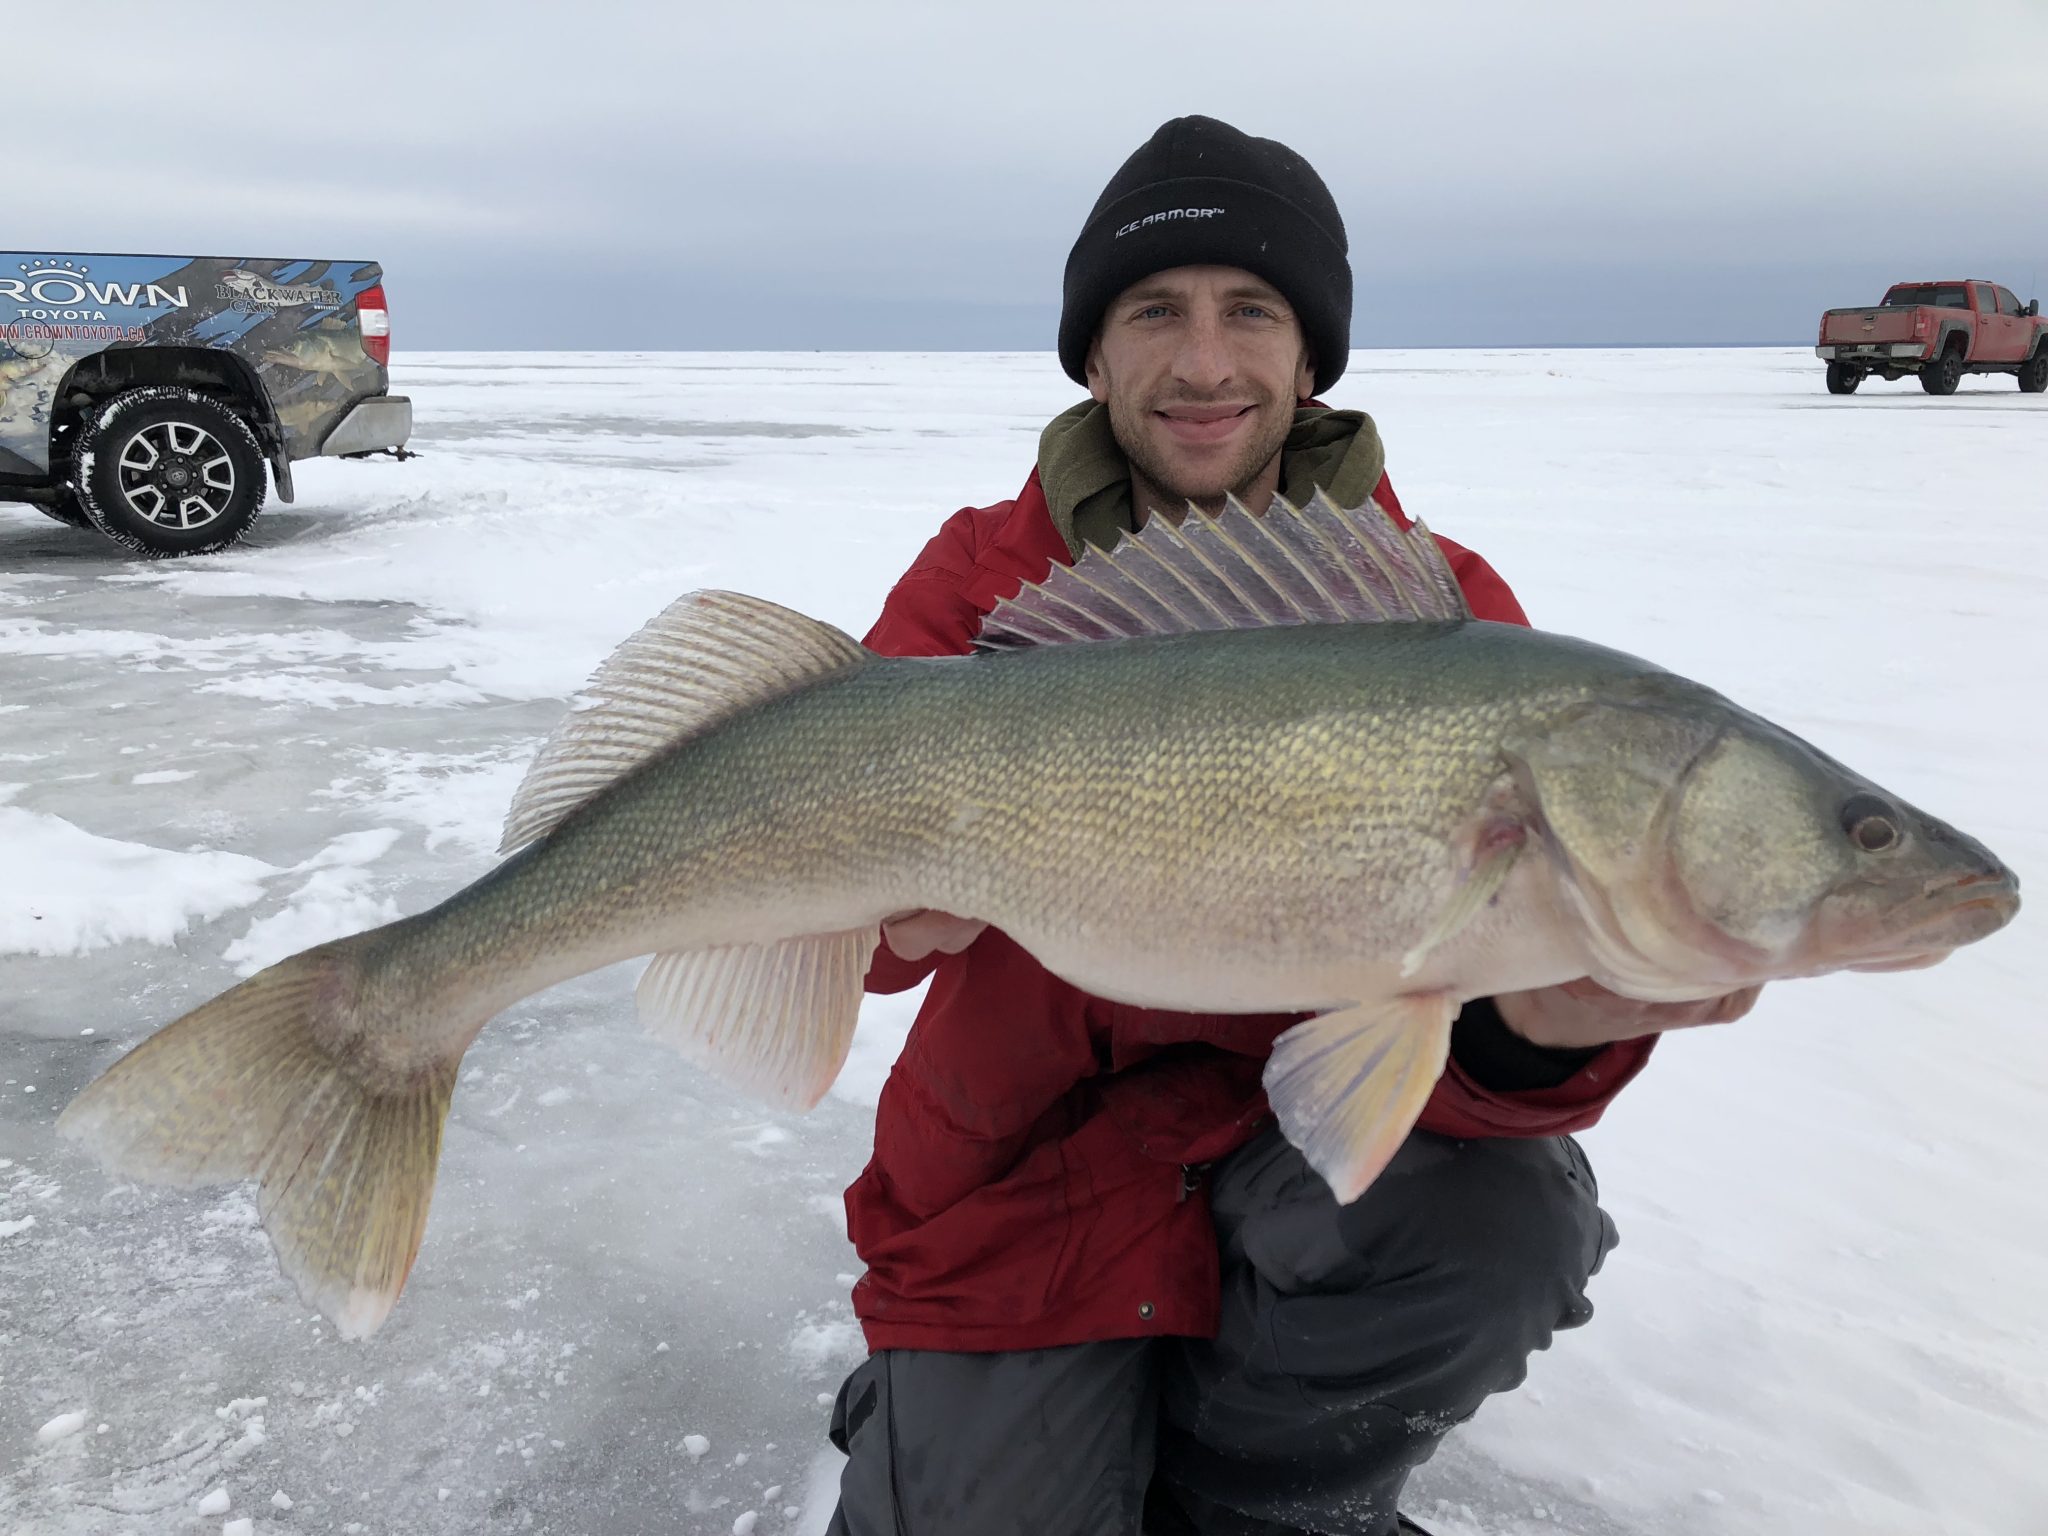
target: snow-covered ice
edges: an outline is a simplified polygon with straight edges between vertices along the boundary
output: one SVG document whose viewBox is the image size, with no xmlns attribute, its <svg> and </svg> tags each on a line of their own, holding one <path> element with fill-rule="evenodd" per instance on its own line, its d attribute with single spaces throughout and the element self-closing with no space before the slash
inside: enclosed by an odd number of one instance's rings
<svg viewBox="0 0 2048 1536">
<path fill-rule="evenodd" d="M 832 1387 L 859 1353 L 838 1195 L 866 1158 L 873 1106 L 916 999 L 874 999 L 835 1094 L 808 1118 L 766 1112 L 644 1042 L 631 1021 L 631 967 L 587 977 L 510 1009 L 465 1061 L 426 1245 L 393 1320 L 367 1345 L 344 1345 L 279 1280 L 246 1187 L 169 1193 L 111 1180 L 53 1142 L 51 1121 L 78 1086 L 144 1033 L 284 952 L 438 900 L 490 866 L 499 817 L 528 755 L 609 647 L 686 588 L 750 591 L 860 631 L 892 581 L 951 510 L 1015 492 L 1044 420 L 1076 398 L 1048 355 L 477 354 L 401 357 L 394 383 L 416 400 L 418 461 L 299 465 L 300 502 L 267 510 L 248 545 L 197 561 L 143 563 L 19 507 L 0 512 L 0 1529 L 47 1536 L 219 1530 L 201 1502 L 227 1489 L 292 1530 L 819 1532 L 839 1465 L 823 1438 Z M 1818 1536 L 1870 1532 L 2005 1536 L 2045 1529 L 2040 1453 L 2048 1438 L 2048 1189 L 2036 1129 L 2048 1099 L 2041 914 L 2030 909 L 2009 932 L 1933 971 L 1784 985 L 1740 1026 L 1672 1038 L 1587 1142 L 1624 1240 L 1593 1288 L 1597 1319 L 1535 1360 L 1527 1387 L 1490 1403 L 1413 1482 L 1411 1505 L 1445 1536 Z M 1375 413 L 1403 502 L 1504 571 L 1540 624 L 1636 651 L 1721 688 L 1989 842 L 2027 877 L 2048 866 L 2040 813 L 2048 404 L 1987 378 L 1942 401 L 1896 386 L 1830 399 L 1810 353 L 1791 351 L 1360 353 L 1332 401 Z"/>
<path fill-rule="evenodd" d="M 14 870 L 34 873 L 34 879 L 9 879 L 0 890 L 0 954 L 71 955 L 129 941 L 168 946 L 196 922 L 203 922 L 255 902 L 262 894 L 262 881 L 274 872 L 259 861 L 229 852 L 171 850 L 94 835 L 64 818 L 0 803 L 0 844 Z M 27 786 L 0 784 L 0 801 L 12 798 Z"/>
</svg>

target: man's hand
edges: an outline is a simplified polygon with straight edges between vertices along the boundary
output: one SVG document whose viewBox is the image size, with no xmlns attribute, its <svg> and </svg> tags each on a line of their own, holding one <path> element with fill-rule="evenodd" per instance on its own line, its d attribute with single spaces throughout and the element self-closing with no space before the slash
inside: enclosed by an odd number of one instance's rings
<svg viewBox="0 0 2048 1536">
<path fill-rule="evenodd" d="M 1494 1002 L 1507 1028 L 1536 1045 L 1556 1049 L 1583 1049 L 1670 1030 L 1735 1021 L 1750 1012 L 1762 989 L 1755 985 L 1711 999 L 1668 1003 L 1645 1002 L 1624 997 L 1585 977 L 1550 987 L 1497 995 Z"/>
<path fill-rule="evenodd" d="M 969 947 L 989 925 L 985 922 L 927 909 L 920 909 L 886 918 L 881 925 L 883 939 L 894 954 L 903 961 L 916 961 L 932 953 L 957 954 Z"/>
</svg>

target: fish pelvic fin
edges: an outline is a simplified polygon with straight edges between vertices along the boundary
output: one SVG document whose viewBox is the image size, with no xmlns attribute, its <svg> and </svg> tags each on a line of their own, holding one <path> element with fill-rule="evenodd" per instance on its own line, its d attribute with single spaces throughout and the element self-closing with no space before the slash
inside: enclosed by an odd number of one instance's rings
<svg viewBox="0 0 2048 1536">
<path fill-rule="evenodd" d="M 839 629 L 759 598 L 708 589 L 684 595 L 625 641 L 599 668 L 571 711 L 540 750 L 511 802 L 499 851 L 504 854 L 540 837 L 619 778 L 729 717 L 866 662 L 873 654 Z"/>
<path fill-rule="evenodd" d="M 867 971 L 879 939 L 878 929 L 867 928 L 758 944 L 659 954 L 643 975 L 635 999 L 648 1031 L 743 1090 L 786 1108 L 809 1109 L 826 1093 L 845 1061 L 856 1025 Z"/>
<path fill-rule="evenodd" d="M 1444 1068 L 1458 1003 L 1446 992 L 1428 992 L 1376 1001 L 1325 1014 L 1293 1027 L 1278 1038 L 1264 1073 L 1265 1091 L 1283 1133 L 1327 1183 L 1340 1203 L 1353 1201 L 1371 1184 L 1407 1137 Z"/>
<path fill-rule="evenodd" d="M 1212 518 L 1191 508 L 1181 524 L 1159 516 L 1109 550 L 1090 549 L 1071 567 L 1055 567 L 1041 584 L 1028 584 L 986 616 L 976 643 L 984 649 L 1007 649 L 1114 638 L 1307 624 L 1448 621 L 1468 620 L 1472 612 L 1440 546 L 1419 521 L 1404 529 L 1371 499 L 1356 509 L 1340 508 L 1321 491 L 1301 508 L 1276 495 L 1263 516 L 1255 516 L 1232 496 L 1221 514 Z"/>
<path fill-rule="evenodd" d="M 380 1326 L 395 1303 L 421 1243 L 459 1057 L 373 1087 L 352 1055 L 329 1042 L 347 1037 L 346 1014 L 359 972 L 346 939 L 281 961 L 148 1037 L 79 1094 L 60 1116 L 57 1130 L 113 1171 L 147 1182 L 189 1186 L 256 1178 L 258 1212 L 285 1274 L 305 1299 L 349 1338 L 365 1338 Z"/>
</svg>

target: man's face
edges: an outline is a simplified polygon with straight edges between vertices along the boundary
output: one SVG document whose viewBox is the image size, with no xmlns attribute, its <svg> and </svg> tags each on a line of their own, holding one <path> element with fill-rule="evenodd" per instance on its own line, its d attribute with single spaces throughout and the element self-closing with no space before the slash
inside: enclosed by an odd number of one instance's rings
<svg viewBox="0 0 2048 1536">
<path fill-rule="evenodd" d="M 1175 501 L 1217 502 L 1226 492 L 1243 492 L 1275 460 L 1289 431 L 1295 406 L 1312 394 L 1313 372 L 1296 315 L 1275 288 L 1245 270 L 1218 266 L 1188 266 L 1153 274 L 1128 288 L 1110 304 L 1085 367 L 1092 396 L 1108 406 L 1114 436 L 1138 473 Z"/>
</svg>

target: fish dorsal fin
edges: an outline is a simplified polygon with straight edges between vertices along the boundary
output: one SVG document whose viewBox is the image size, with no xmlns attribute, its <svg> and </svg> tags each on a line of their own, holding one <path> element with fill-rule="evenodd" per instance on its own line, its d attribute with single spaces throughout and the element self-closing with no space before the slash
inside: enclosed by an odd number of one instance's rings
<svg viewBox="0 0 2048 1536">
<path fill-rule="evenodd" d="M 1215 518 L 1191 510 L 1180 525 L 1158 516 L 1109 551 L 1089 549 L 1073 567 L 1055 567 L 1043 583 L 1027 585 L 988 614 L 976 643 L 985 649 L 1005 649 L 1115 638 L 1293 625 L 1470 619 L 1471 611 L 1441 549 L 1419 520 L 1405 531 L 1374 502 L 1344 510 L 1320 491 L 1302 508 L 1276 495 L 1264 516 L 1254 516 L 1233 496 Z"/>
<path fill-rule="evenodd" d="M 584 693 L 535 758 L 511 803 L 499 852 L 508 852 L 545 834 L 571 812 L 629 771 L 736 713 L 863 663 L 872 654 L 841 630 L 764 600 L 731 592 L 707 590 L 685 594 L 619 646 L 594 674 Z"/>
</svg>

